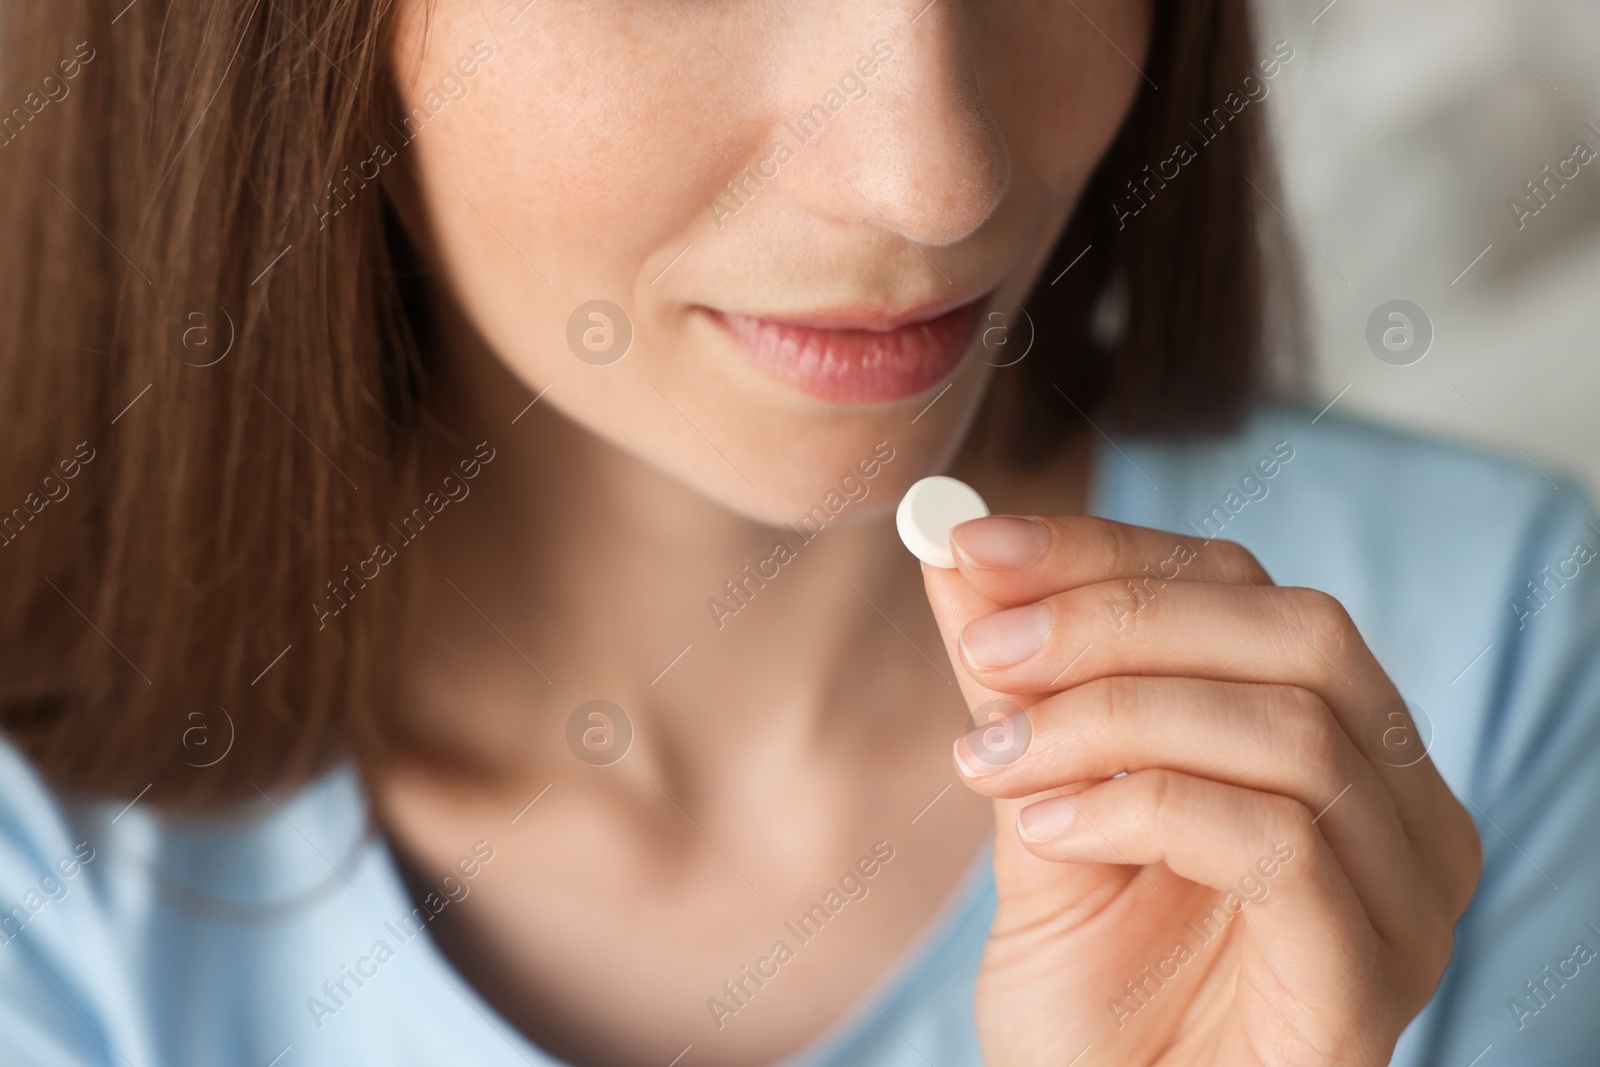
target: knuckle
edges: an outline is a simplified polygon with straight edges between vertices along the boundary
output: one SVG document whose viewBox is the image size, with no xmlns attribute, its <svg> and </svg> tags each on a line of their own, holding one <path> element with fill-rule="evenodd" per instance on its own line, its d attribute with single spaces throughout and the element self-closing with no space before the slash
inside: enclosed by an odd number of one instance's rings
<svg viewBox="0 0 1600 1067">
<path fill-rule="evenodd" d="M 1282 840 L 1287 842 L 1296 855 L 1307 854 L 1320 843 L 1320 837 L 1313 821 L 1313 813 L 1303 804 L 1287 796 L 1273 795 L 1265 798 L 1267 831 L 1271 840 Z"/>
<path fill-rule="evenodd" d="M 1099 690 L 1095 704 L 1095 709 L 1106 731 L 1110 732 L 1117 723 L 1137 714 L 1140 700 L 1138 679 L 1127 676 L 1115 675 L 1098 679 L 1094 683 Z"/>
<path fill-rule="evenodd" d="M 1141 786 L 1136 792 L 1133 815 L 1135 824 L 1149 827 L 1157 836 L 1164 837 L 1168 834 L 1177 815 L 1176 806 L 1181 802 L 1179 798 L 1178 776 L 1171 771 L 1156 769 L 1140 772 Z"/>
<path fill-rule="evenodd" d="M 1430 937 L 1427 950 L 1427 957 L 1429 964 L 1427 975 L 1429 992 L 1436 988 L 1454 954 L 1455 944 L 1454 929 L 1452 924 L 1440 921 L 1430 924 Z"/>
<path fill-rule="evenodd" d="M 1094 744 L 1108 739 L 1120 715 L 1118 687 L 1115 677 L 1100 677 L 1072 688 L 1046 703 L 1051 705 L 1052 715 L 1058 715 L 1077 744 Z"/>
<path fill-rule="evenodd" d="M 1406 954 L 1412 963 L 1408 969 L 1412 973 L 1414 994 L 1411 1000 L 1413 1006 L 1419 1010 L 1431 997 L 1441 980 L 1454 954 L 1455 942 L 1453 925 L 1431 910 L 1418 921 L 1418 927 L 1413 931 L 1414 943 Z"/>
<path fill-rule="evenodd" d="M 1085 521 L 1090 538 L 1089 543 L 1097 547 L 1101 554 L 1099 559 L 1100 573 L 1106 575 L 1120 575 L 1136 573 L 1140 563 L 1140 544 L 1133 528 L 1121 523 L 1097 517 L 1087 517 Z"/>
<path fill-rule="evenodd" d="M 1459 868 L 1448 881 L 1450 915 L 1453 920 L 1459 919 L 1465 912 L 1476 893 L 1482 877 L 1484 862 L 1483 841 L 1466 810 L 1458 805 L 1456 816 L 1457 828 L 1456 832 L 1462 857 Z"/>
<path fill-rule="evenodd" d="M 1048 724 L 1035 737 L 1043 737 L 1054 753 L 1077 764 L 1087 761 L 1098 768 L 1114 767 L 1118 770 L 1126 770 L 1129 717 L 1138 699 L 1130 678 L 1111 676 L 1094 679 L 1035 705 L 1034 711 L 1043 710 Z"/>
<path fill-rule="evenodd" d="M 1266 578 L 1266 572 L 1251 552 L 1242 545 L 1232 541 L 1219 540 L 1207 543 L 1204 550 L 1210 554 L 1222 577 L 1227 580 L 1244 581 Z"/>
<path fill-rule="evenodd" d="M 1341 602 L 1331 595 L 1316 589 L 1297 588 L 1286 591 L 1290 617 L 1305 634 L 1318 651 L 1331 658 L 1336 658 L 1360 642 L 1360 638 L 1352 618 Z"/>
<path fill-rule="evenodd" d="M 1277 688 L 1275 705 L 1269 715 L 1270 726 L 1279 733 L 1277 746 L 1291 764 L 1312 780 L 1329 780 L 1337 774 L 1344 760 L 1343 734 L 1327 704 L 1313 692 L 1297 686 L 1281 686 Z"/>
<path fill-rule="evenodd" d="M 1103 594 L 1106 627 L 1111 636 L 1120 639 L 1132 638 L 1150 625 L 1155 614 L 1160 611 L 1160 598 L 1149 585 L 1129 579 L 1116 579 L 1094 587 L 1097 594 L 1090 594 L 1089 587 L 1063 594 L 1073 605 L 1090 595 Z M 1085 611 L 1069 610 L 1065 613 L 1069 619 L 1089 618 Z"/>
</svg>

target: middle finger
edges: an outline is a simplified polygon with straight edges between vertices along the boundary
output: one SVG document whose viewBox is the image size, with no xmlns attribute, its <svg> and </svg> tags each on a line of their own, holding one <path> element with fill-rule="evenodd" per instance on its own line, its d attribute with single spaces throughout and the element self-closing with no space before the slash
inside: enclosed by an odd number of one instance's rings
<svg viewBox="0 0 1600 1067">
<path fill-rule="evenodd" d="M 1391 796 L 1411 839 L 1425 852 L 1449 853 L 1453 837 L 1439 828 L 1457 828 L 1459 807 L 1426 756 L 1413 766 L 1395 767 L 1380 759 L 1370 725 L 1387 725 L 1383 710 L 1398 704 L 1399 696 L 1341 606 L 1330 596 L 1308 589 L 1196 582 L 1173 582 L 1130 613 L 1107 610 L 1118 593 L 1117 583 L 1103 582 L 1073 588 L 1028 605 L 1000 611 L 968 622 L 957 643 L 964 668 L 976 683 L 990 690 L 1019 696 L 1047 694 L 1101 678 L 1125 675 L 1151 675 L 1299 687 L 1319 695 Z"/>
</svg>

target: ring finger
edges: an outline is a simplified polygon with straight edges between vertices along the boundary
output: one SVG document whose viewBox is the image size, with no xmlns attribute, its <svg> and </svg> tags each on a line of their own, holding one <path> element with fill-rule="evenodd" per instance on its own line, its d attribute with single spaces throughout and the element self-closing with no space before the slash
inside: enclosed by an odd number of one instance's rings
<svg viewBox="0 0 1600 1067">
<path fill-rule="evenodd" d="M 1070 689 L 1039 702 L 1009 721 L 983 724 L 955 741 L 954 760 L 971 788 L 990 797 L 1015 798 L 1149 769 L 1165 769 L 1295 799 L 1310 811 L 1380 931 L 1394 937 L 1420 919 L 1417 910 L 1447 906 L 1441 891 L 1423 896 L 1391 892 L 1397 877 L 1417 885 L 1427 880 L 1388 793 L 1317 695 L 1295 687 L 1161 677 L 1113 676 Z"/>
</svg>

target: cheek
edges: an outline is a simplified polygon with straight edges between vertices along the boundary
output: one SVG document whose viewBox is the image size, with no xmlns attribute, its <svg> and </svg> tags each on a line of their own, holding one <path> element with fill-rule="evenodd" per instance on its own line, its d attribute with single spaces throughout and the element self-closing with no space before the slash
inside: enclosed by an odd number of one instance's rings
<svg viewBox="0 0 1600 1067">
<path fill-rule="evenodd" d="M 706 213 L 710 191 L 736 171 L 744 150 L 730 131 L 738 130 L 738 106 L 718 92 L 718 79 L 683 77 L 684 55 L 673 46 L 683 25 L 668 5 L 655 12 L 635 5 L 600 5 L 590 9 L 546 2 L 529 9 L 510 32 L 500 33 L 501 48 L 474 80 L 470 97 L 452 105 L 425 137 L 414 142 L 414 164 L 455 268 L 495 287 L 503 283 L 566 306 L 602 296 L 627 304 L 618 288 L 632 288 L 642 260 Z M 439 11 L 420 78 L 448 67 L 485 33 L 475 6 L 458 5 L 454 12 Z"/>
<path fill-rule="evenodd" d="M 467 317 L 519 378 L 536 390 L 555 383 L 563 404 L 589 424 L 608 418 L 635 425 L 652 420 L 661 404 L 640 372 L 643 356 L 653 363 L 668 357 L 681 322 L 653 313 L 668 288 L 648 285 L 711 220 L 710 198 L 746 161 L 753 133 L 741 127 L 741 104 L 728 79 L 683 77 L 682 22 L 666 4 L 658 10 L 619 4 L 585 6 L 547 2 L 531 7 L 509 32 L 499 25 L 500 46 L 474 79 L 468 97 L 450 104 L 400 155 L 419 187 L 435 255 Z M 598 368 L 582 363 L 569 348 L 567 323 L 579 307 L 598 299 L 615 303 L 627 314 L 634 338 L 622 362 Z M 475 4 L 439 8 L 411 93 L 420 93 L 486 34 Z"/>
</svg>

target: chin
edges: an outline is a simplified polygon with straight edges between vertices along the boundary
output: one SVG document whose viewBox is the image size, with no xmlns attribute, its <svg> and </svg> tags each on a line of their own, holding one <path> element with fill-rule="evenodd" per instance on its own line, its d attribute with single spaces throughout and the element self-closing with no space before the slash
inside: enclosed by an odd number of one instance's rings
<svg viewBox="0 0 1600 1067">
<path fill-rule="evenodd" d="M 980 363 L 971 374 L 940 385 L 912 403 L 863 408 L 835 408 L 807 418 L 786 405 L 746 422 L 743 434 L 728 436 L 746 446 L 737 455 L 738 470 L 714 453 L 708 465 L 699 454 L 678 454 L 665 462 L 666 453 L 646 447 L 631 449 L 638 457 L 666 469 L 667 473 L 736 514 L 767 525 L 814 529 L 876 521 L 892 516 L 904 492 L 919 479 L 946 470 L 960 449 L 983 397 L 987 378 Z"/>
<path fill-rule="evenodd" d="M 973 356 L 952 375 L 906 401 L 885 405 L 830 407 L 827 416 L 806 420 L 784 419 L 790 429 L 773 434 L 769 421 L 765 439 L 761 502 L 758 510 L 736 509 L 760 521 L 783 523 L 815 512 L 819 503 L 845 525 L 891 517 L 903 494 L 919 479 L 947 471 L 965 444 L 992 381 L 993 369 Z"/>
</svg>

